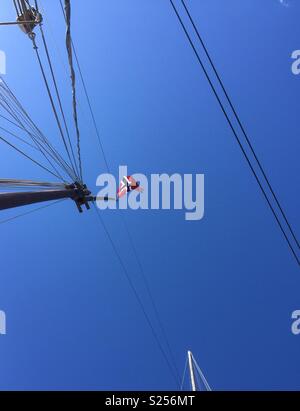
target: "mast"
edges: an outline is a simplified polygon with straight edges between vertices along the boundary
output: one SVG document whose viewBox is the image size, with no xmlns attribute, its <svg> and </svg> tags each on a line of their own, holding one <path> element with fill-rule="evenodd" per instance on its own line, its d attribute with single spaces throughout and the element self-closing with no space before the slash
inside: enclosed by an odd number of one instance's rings
<svg viewBox="0 0 300 411">
<path fill-rule="evenodd" d="M 75 183 L 71 185 L 67 185 L 61 189 L 56 189 L 42 190 L 31 192 L 23 192 L 1 193 L 0 196 L 0 210 L 3 210 L 28 205 L 67 198 L 71 199 L 75 202 L 79 212 L 82 212 L 82 206 L 85 206 L 88 210 L 90 207 L 88 202 L 94 201 L 94 197 L 92 197 L 90 192 L 85 185 L 82 185 L 78 183 Z"/>
<path fill-rule="evenodd" d="M 0 22 L 0 26 L 7 25 L 17 25 L 32 40 L 34 48 L 36 52 L 39 64 L 51 102 L 52 108 L 56 118 L 62 139 L 69 157 L 71 166 L 60 156 L 35 125 L 14 95 L 4 82 L 5 86 L 4 90 L 9 97 L 20 112 L 19 116 L 23 116 L 28 124 L 28 127 L 33 129 L 37 136 L 28 131 L 21 120 L 19 123 L 31 137 L 40 151 L 52 165 L 46 154 L 50 155 L 67 173 L 71 178 L 73 183 L 59 184 L 43 183 L 33 182 L 22 180 L 0 180 L 0 189 L 6 187 L 13 188 L 18 187 L 23 189 L 22 192 L 14 190 L 14 192 L 0 192 L 0 210 L 4 210 L 39 203 L 69 198 L 74 201 L 79 211 L 82 212 L 82 207 L 90 208 L 90 203 L 96 200 L 83 182 L 82 176 L 79 135 L 77 120 L 75 86 L 75 77 L 72 78 L 74 115 L 76 122 L 78 154 L 79 156 L 80 176 L 79 178 L 75 158 L 73 152 L 74 162 L 72 161 L 62 128 L 45 73 L 45 70 L 38 52 L 38 49 L 35 43 L 35 36 L 34 29 L 38 26 L 40 26 L 43 39 L 43 43 L 61 111 L 69 140 L 69 144 L 73 153 L 72 146 L 55 77 L 52 66 L 51 60 L 49 56 L 47 44 L 42 29 L 42 25 L 43 17 L 39 11 L 38 2 L 31 6 L 29 0 L 13 0 L 17 16 L 16 21 Z M 4 139 L 0 137 L 4 141 L 35 163 L 48 171 L 50 171 Z M 69 38 L 70 36 L 70 20 L 68 22 Z M 4 101 L 9 109 L 10 107 L 9 102 Z M 7 110 L 11 116 L 14 114 Z M 72 66 L 72 75 L 74 70 Z M 56 177 L 60 177 L 56 173 Z"/>
<path fill-rule="evenodd" d="M 190 378 L 191 383 L 192 391 L 197 391 L 196 386 L 195 378 L 194 365 L 193 360 L 193 356 L 191 351 L 188 351 L 188 360 L 189 364 Z"/>
<path fill-rule="evenodd" d="M 20 22 L 16 21 L 17 22 L 0 22 L 0 26 L 18 25 L 20 26 L 26 24 L 32 24 L 32 21 L 24 21 Z"/>
<path fill-rule="evenodd" d="M 188 351 L 188 361 L 189 365 L 190 379 L 192 390 L 193 391 L 212 391 L 212 390 L 202 371 L 194 357 L 191 351 Z M 198 380 L 196 380 L 196 379 L 196 374 L 198 378 Z M 195 381 L 198 381 L 198 385 L 197 387 L 197 382 Z"/>
</svg>

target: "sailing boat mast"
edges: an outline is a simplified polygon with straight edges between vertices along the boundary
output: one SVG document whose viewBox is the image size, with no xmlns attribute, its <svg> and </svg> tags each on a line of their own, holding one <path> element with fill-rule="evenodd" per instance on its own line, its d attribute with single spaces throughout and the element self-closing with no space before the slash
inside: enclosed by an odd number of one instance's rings
<svg viewBox="0 0 300 411">
<path fill-rule="evenodd" d="M 66 133 L 70 137 L 64 114 L 58 89 L 44 34 L 42 28 L 43 17 L 39 11 L 38 2 L 35 0 L 35 5 L 31 6 L 28 0 L 13 0 L 17 15 L 16 22 L 0 22 L 0 25 L 18 25 L 25 34 L 27 34 L 32 41 L 36 52 L 51 104 L 70 162 L 66 162 L 46 139 L 35 125 L 9 88 L 5 82 L 1 80 L 3 91 L 7 99 L 11 99 L 11 104 L 7 103 L 4 107 L 13 108 L 21 113 L 20 116 L 25 119 L 31 128 L 31 131 L 27 131 L 21 119 L 16 126 L 22 126 L 35 143 L 35 146 L 48 161 L 55 171 L 50 173 L 64 181 L 61 175 L 54 166 L 52 161 L 59 165 L 68 175 L 72 179 L 73 183 L 67 184 L 50 184 L 52 183 L 41 184 L 41 190 L 38 182 L 25 182 L 25 186 L 35 187 L 35 191 L 23 192 L 8 192 L 0 193 L 0 210 L 2 210 L 39 203 L 69 198 L 74 201 L 79 211 L 82 212 L 82 207 L 90 208 L 90 203 L 99 199 L 94 197 L 83 182 L 82 175 L 78 125 L 76 108 L 75 93 L 75 76 L 69 49 L 68 50 L 72 74 L 74 116 L 76 123 L 80 174 L 77 166 L 70 138 L 69 137 L 69 148 L 63 130 L 45 73 L 38 51 L 35 40 L 35 35 L 34 31 L 37 26 L 40 26 L 43 42 L 59 103 L 62 117 L 65 123 Z M 0 139 L 44 169 L 48 171 L 50 170 L 44 166 L 0 136 Z M 71 43 L 70 32 L 70 1 L 66 1 L 68 14 L 66 20 L 68 27 L 68 39 Z M 22 187 L 23 180 L 9 180 L 9 185 Z M 6 180 L 0 180 L 0 188 L 5 186 Z M 73 162 L 69 149 L 70 148 L 73 155 Z M 10 115 L 14 115 L 15 113 L 8 110 Z M 105 197 L 103 201 L 108 201 Z"/>
<path fill-rule="evenodd" d="M 202 391 L 203 389 L 206 391 L 212 391 L 210 386 L 207 381 L 202 371 L 196 361 L 191 351 L 188 351 L 188 357 L 189 371 L 191 387 L 192 391 Z M 196 375 L 200 378 L 196 379 Z M 198 387 L 197 385 L 197 381 L 199 382 Z"/>
<path fill-rule="evenodd" d="M 195 376 L 193 360 L 193 356 L 191 351 L 188 351 L 188 361 L 189 365 L 190 379 L 192 390 L 193 391 L 197 391 L 196 387 Z"/>
<path fill-rule="evenodd" d="M 76 183 L 74 184 L 67 185 L 64 187 L 55 189 L 26 192 L 18 192 L 0 193 L 0 210 L 3 210 L 22 206 L 51 201 L 69 198 L 74 201 L 79 211 L 82 212 L 82 206 L 84 206 L 88 209 L 90 208 L 89 203 L 95 201 L 95 199 L 85 185 Z"/>
</svg>

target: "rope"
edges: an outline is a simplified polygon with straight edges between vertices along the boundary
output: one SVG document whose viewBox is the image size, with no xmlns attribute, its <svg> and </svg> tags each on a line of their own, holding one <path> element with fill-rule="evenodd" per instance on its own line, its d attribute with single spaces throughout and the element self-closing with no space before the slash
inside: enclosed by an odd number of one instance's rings
<svg viewBox="0 0 300 411">
<path fill-rule="evenodd" d="M 157 334 L 147 313 L 143 303 L 132 281 L 125 265 L 110 234 L 106 226 L 96 205 L 93 202 L 93 205 L 101 225 L 105 232 L 108 239 L 119 262 L 127 280 L 129 285 L 133 292 L 147 322 L 151 330 L 153 336 L 158 346 L 158 347 L 162 354 L 173 377 L 176 383 L 179 387 L 180 384 L 174 371 L 164 350 L 160 342 Z"/>
<path fill-rule="evenodd" d="M 66 120 L 65 114 L 63 108 L 59 91 L 54 71 L 49 52 L 43 28 L 42 29 L 42 24 L 40 24 L 40 29 L 43 43 L 47 58 L 52 78 L 56 93 L 57 98 L 59 103 L 60 110 L 63 120 L 68 140 L 71 151 L 73 161 L 72 163 L 71 158 L 69 158 L 71 163 L 73 167 L 73 169 L 76 169 L 76 173 L 79 174 L 76 162 L 72 145 L 69 131 Z M 69 152 L 67 148 L 66 147 L 68 154 L 69 156 Z"/>
<path fill-rule="evenodd" d="M 8 113 L 19 125 L 16 126 L 25 131 L 39 148 L 41 148 L 49 155 L 50 155 L 57 164 L 64 169 L 64 170 L 73 180 L 73 171 L 53 147 L 48 140 L 37 127 L 21 104 L 11 90 L 5 81 L 2 78 L 3 85 L 5 86 L 0 85 L 1 89 L 3 89 L 8 95 L 6 98 L 0 95 L 3 100 L 4 106 L 0 102 L 0 104 Z M 10 98 L 11 104 L 6 100 Z M 9 120 L 11 123 L 16 124 Z M 27 126 L 26 129 L 24 122 Z M 28 130 L 28 126 L 29 128 L 31 131 Z M 46 144 L 47 148 L 44 146 Z M 13 108 L 12 103 L 14 106 Z"/>
<path fill-rule="evenodd" d="M 33 163 L 37 165 L 41 168 L 48 172 L 57 178 L 59 179 L 61 178 L 46 167 L 41 164 L 25 153 L 21 150 L 19 149 L 11 143 L 4 138 L 0 136 L 0 140 L 1 140 L 21 154 L 25 157 L 32 161 Z"/>
<path fill-rule="evenodd" d="M 20 141 L 25 144 L 36 150 L 38 150 L 37 147 L 34 146 L 22 138 L 13 133 L 5 128 L 1 126 L 0 125 L 0 130 L 1 130 L 12 136 Z"/>
<path fill-rule="evenodd" d="M 258 157 L 247 133 L 233 104 L 231 99 L 219 74 L 214 63 L 206 46 L 194 21 L 186 4 L 184 0 L 181 1 L 188 16 L 199 40 L 211 65 L 214 72 L 223 91 L 228 102 L 239 125 L 250 149 L 266 182 L 275 201 L 285 221 L 294 240 L 300 249 L 300 244 L 293 229 L 273 188 L 262 164 Z"/>
<path fill-rule="evenodd" d="M 36 212 L 50 207 L 61 202 L 66 201 L 66 199 L 62 199 L 46 205 L 36 208 L 33 210 L 28 211 L 10 218 L 3 220 L 0 221 L 0 225 L 10 222 L 25 216 L 32 214 Z"/>
<path fill-rule="evenodd" d="M 109 167 L 106 155 L 104 149 L 98 126 L 96 120 L 89 95 L 81 66 L 76 49 L 74 43 L 71 38 L 71 42 L 73 51 L 78 69 L 86 98 L 94 127 L 95 129 L 98 141 L 102 154 L 107 169 L 109 172 Z M 66 16 L 64 10 L 62 2 L 62 0 L 59 0 L 62 12 L 64 16 L 64 17 L 66 21 Z"/>
<path fill-rule="evenodd" d="M 212 391 L 212 390 L 205 377 L 203 373 L 198 364 L 193 356 L 192 355 L 192 359 L 194 364 L 195 365 L 198 372 L 201 380 L 205 387 L 207 391 Z"/>
<path fill-rule="evenodd" d="M 174 11 L 185 34 L 201 67 L 210 86 L 212 91 L 216 98 L 225 117 L 228 124 L 233 133 L 236 140 L 244 156 L 263 195 L 284 237 L 299 267 L 300 265 L 300 261 L 295 250 L 288 237 L 279 219 L 276 212 L 269 199 L 263 186 L 244 148 L 230 119 L 220 98 L 216 90 L 208 73 L 205 68 L 203 63 L 187 30 L 174 4 L 173 0 L 169 0 Z"/>
<path fill-rule="evenodd" d="M 129 239 L 129 242 L 132 248 L 139 270 L 142 279 L 144 283 L 152 305 L 156 319 L 167 347 L 171 360 L 172 360 L 174 369 L 177 373 L 178 379 L 180 379 L 178 370 L 170 344 L 167 335 L 166 331 L 160 318 L 158 309 L 151 291 L 149 283 L 146 276 L 140 259 L 132 237 L 129 230 L 125 219 L 121 218 L 125 230 Z M 110 168 L 108 162 L 104 149 L 94 113 L 91 102 L 87 87 L 76 49 L 74 43 L 71 38 L 71 43 L 76 62 L 85 94 L 93 123 L 95 129 L 99 144 L 106 167 L 107 171 L 110 172 Z M 61 0 L 59 0 L 61 9 L 63 16 L 66 21 L 66 16 L 64 8 Z"/>
<path fill-rule="evenodd" d="M 6 88 L 4 91 L 9 94 L 6 97 L 0 93 L 0 99 L 2 99 L 2 104 L 0 101 L 0 106 L 17 122 L 15 123 L 7 119 L 9 121 L 14 124 L 19 128 L 26 132 L 34 143 L 36 147 L 41 153 L 59 176 L 64 181 L 61 175 L 46 155 L 46 153 L 51 156 L 56 163 L 61 167 L 69 174 L 67 170 L 57 156 L 55 150 L 52 149 L 46 138 L 42 138 L 35 134 L 35 128 L 38 130 L 26 112 L 22 107 L 7 85 L 8 84 L 4 83 Z M 49 153 L 48 149 L 43 146 L 43 142 L 47 145 L 53 153 Z M 25 122 L 32 131 L 31 133 L 25 126 L 23 122 Z M 0 91 L 3 90 L 3 86 L 1 84 Z M 8 103 L 8 97 L 11 100 Z M 15 108 L 12 104 L 16 105 Z M 19 125 L 15 124 L 18 123 Z"/>
<path fill-rule="evenodd" d="M 77 107 L 76 90 L 76 77 L 73 62 L 72 48 L 71 29 L 71 5 L 70 0 L 65 0 L 65 12 L 67 29 L 66 32 L 66 45 L 70 69 L 72 89 L 73 105 L 73 115 L 75 126 L 77 138 L 77 146 L 79 165 L 81 181 L 83 179 L 82 172 L 81 152 L 80 145 L 80 133 L 78 121 Z"/>
<path fill-rule="evenodd" d="M 61 136 L 68 155 L 68 157 L 72 165 L 70 154 L 68 150 L 65 138 L 59 118 L 54 102 L 50 89 L 45 72 L 43 66 L 39 53 L 36 43 L 34 38 L 32 38 L 33 45 L 37 58 L 40 68 L 42 75 L 47 91 L 52 109 L 58 126 L 59 130 Z M 76 171 L 75 171 L 74 167 L 71 167 L 73 171 L 73 179 L 77 179 Z"/>
<path fill-rule="evenodd" d="M 184 370 L 181 384 L 180 389 L 180 391 L 183 391 L 183 389 L 185 378 L 186 373 L 187 369 L 188 362 L 188 358 L 186 358 L 186 360 Z"/>
</svg>

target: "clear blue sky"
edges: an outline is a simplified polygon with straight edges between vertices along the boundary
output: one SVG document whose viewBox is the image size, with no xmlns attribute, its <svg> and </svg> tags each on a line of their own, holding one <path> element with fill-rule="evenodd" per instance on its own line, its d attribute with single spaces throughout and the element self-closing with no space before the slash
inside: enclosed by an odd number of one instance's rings
<svg viewBox="0 0 300 411">
<path fill-rule="evenodd" d="M 184 367 L 186 350 L 192 350 L 213 389 L 299 389 L 299 364 L 300 338 L 290 332 L 292 311 L 299 309 L 300 272 L 249 170 L 201 71 L 167 0 L 73 0 L 73 33 L 109 162 L 114 172 L 123 164 L 127 164 L 131 173 L 205 173 L 205 218 L 201 221 L 188 223 L 180 211 L 126 211 L 128 223 L 181 373 Z M 7 313 L 7 336 L 0 338 L 0 389 L 176 389 L 175 384 L 107 239 L 92 210 L 80 216 L 70 201 L 1 226 L 0 308 Z M 289 0 L 285 6 L 278 0 L 186 0 L 257 151 L 296 231 L 300 234 L 299 159 L 299 78 L 291 73 L 291 52 L 300 48 L 299 1 Z M 7 53 L 7 81 L 38 124 L 52 141 L 59 140 L 30 41 L 15 27 L 1 27 L 0 48 Z M 64 25 L 57 1 L 44 0 L 45 26 L 65 105 L 70 108 L 71 92 L 65 68 Z M 84 175 L 93 191 L 97 175 L 106 171 L 81 89 L 79 93 Z M 107 211 L 103 216 L 151 318 L 155 321 L 134 257 L 116 211 Z M 1 144 L 0 176 L 6 178 L 49 179 L 48 175 Z M 1 20 L 14 18 L 12 1 L 6 0 L 1 7 Z M 3 218 L 17 213 L 1 212 Z"/>
</svg>

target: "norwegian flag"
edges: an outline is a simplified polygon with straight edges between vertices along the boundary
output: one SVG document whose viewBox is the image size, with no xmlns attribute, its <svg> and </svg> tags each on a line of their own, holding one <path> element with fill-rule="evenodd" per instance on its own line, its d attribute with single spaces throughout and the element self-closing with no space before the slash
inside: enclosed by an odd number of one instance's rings
<svg viewBox="0 0 300 411">
<path fill-rule="evenodd" d="M 117 192 L 117 199 L 119 199 L 121 198 L 131 191 L 138 190 L 136 191 L 143 192 L 143 189 L 139 184 L 133 177 L 129 176 L 124 176 L 122 180 L 121 181 L 119 188 Z"/>
</svg>

